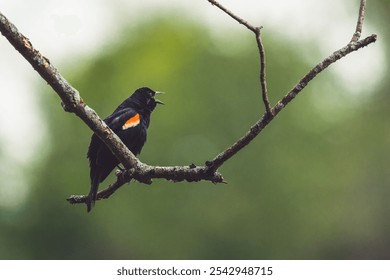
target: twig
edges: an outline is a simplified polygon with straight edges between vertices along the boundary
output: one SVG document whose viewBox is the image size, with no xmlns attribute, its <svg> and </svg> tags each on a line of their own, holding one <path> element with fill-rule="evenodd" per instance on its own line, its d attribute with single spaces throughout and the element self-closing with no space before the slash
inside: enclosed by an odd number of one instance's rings
<svg viewBox="0 0 390 280">
<path fill-rule="evenodd" d="M 262 95 L 263 102 L 265 106 L 266 112 L 271 115 L 273 115 L 273 114 L 270 103 L 268 97 L 267 85 L 266 80 L 266 70 L 265 52 L 260 33 L 261 32 L 261 28 L 257 28 L 256 31 L 256 41 L 258 46 L 260 58 L 260 80 Z"/>
<path fill-rule="evenodd" d="M 365 15 L 366 5 L 366 0 L 361 0 L 360 5 L 358 18 L 356 26 L 356 30 L 350 42 L 356 42 L 360 39 L 362 32 L 363 23 Z"/>
<path fill-rule="evenodd" d="M 208 0 L 211 4 L 216 6 L 227 14 L 234 19 L 239 23 L 243 25 L 253 32 L 256 33 L 256 27 L 253 26 L 243 19 L 239 17 L 226 8 L 216 1 L 214 0 Z"/>
<path fill-rule="evenodd" d="M 98 192 L 96 201 L 97 200 L 106 199 L 110 197 L 113 194 L 122 186 L 127 183 L 131 181 L 131 177 L 129 173 L 124 171 L 125 172 L 120 172 L 117 176 L 117 180 L 106 188 Z M 88 196 L 86 195 L 73 195 L 68 198 L 67 199 L 68 202 L 72 204 L 77 204 L 86 203 L 87 201 Z"/>
<path fill-rule="evenodd" d="M 277 114 L 289 103 L 295 98 L 298 93 L 302 91 L 303 88 L 320 73 L 324 70 L 329 66 L 347 55 L 362 48 L 367 46 L 372 43 L 376 42 L 377 38 L 377 34 L 372 34 L 364 39 L 360 40 L 355 43 L 351 43 L 342 48 L 335 52 L 331 55 L 318 64 L 304 76 L 292 90 L 288 93 L 275 105 L 274 110 L 275 114 Z"/>
<path fill-rule="evenodd" d="M 262 27 L 256 27 L 252 25 L 243 19 L 239 17 L 226 8 L 221 4 L 215 0 L 208 0 L 211 4 L 216 6 L 235 20 L 246 27 L 250 30 L 255 34 L 259 53 L 260 61 L 260 82 L 262 95 L 262 99 L 267 113 L 271 115 L 273 114 L 269 100 L 268 96 L 265 71 L 266 66 L 265 59 L 265 52 L 264 47 L 262 43 L 261 36 L 261 31 Z"/>
</svg>

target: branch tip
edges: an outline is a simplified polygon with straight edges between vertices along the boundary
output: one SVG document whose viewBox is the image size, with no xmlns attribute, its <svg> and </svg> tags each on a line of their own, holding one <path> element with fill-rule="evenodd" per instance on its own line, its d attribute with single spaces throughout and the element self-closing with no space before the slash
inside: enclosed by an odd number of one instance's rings
<svg viewBox="0 0 390 280">
<path fill-rule="evenodd" d="M 365 14 L 366 8 L 366 0 L 361 0 L 360 3 L 360 5 L 358 17 L 355 31 L 350 42 L 357 42 L 360 38 L 362 34 L 362 31 Z"/>
<path fill-rule="evenodd" d="M 228 15 L 239 23 L 243 25 L 253 32 L 257 33 L 256 32 L 256 27 L 253 26 L 243 19 L 239 17 L 215 0 L 206 0 L 212 4 L 212 5 L 217 7 Z"/>
</svg>

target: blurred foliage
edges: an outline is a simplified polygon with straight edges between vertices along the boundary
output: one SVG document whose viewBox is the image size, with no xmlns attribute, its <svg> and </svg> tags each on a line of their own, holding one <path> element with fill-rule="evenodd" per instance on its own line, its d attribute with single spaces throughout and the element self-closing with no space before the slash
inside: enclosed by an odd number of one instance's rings
<svg viewBox="0 0 390 280">
<path fill-rule="evenodd" d="M 389 149 L 390 135 L 388 120 L 390 116 L 389 95 L 373 92 L 363 105 L 343 92 L 331 72 L 326 70 L 251 144 L 221 168 L 228 185 L 215 185 L 208 183 L 173 183 L 157 179 L 150 187 L 135 182 L 123 187 L 108 200 L 98 202 L 92 213 L 87 214 L 85 205 L 69 205 L 65 200 L 70 194 L 86 194 L 89 189 L 89 172 L 86 154 L 91 132 L 79 119 L 61 111 L 57 96 L 49 93 L 42 102 L 50 129 L 50 141 L 47 145 L 48 155 L 36 169 L 31 179 L 32 193 L 26 204 L 18 212 L 0 216 L 2 249 L 0 257 L 15 259 L 332 259 L 389 258 L 390 233 L 389 220 Z M 64 75 L 80 92 L 86 102 L 103 118 L 111 113 L 117 105 L 137 88 L 145 85 L 167 93 L 160 97 L 166 104 L 153 112 L 148 141 L 140 157 L 146 164 L 177 165 L 201 164 L 223 150 L 244 133 L 263 113 L 258 80 L 258 54 L 253 38 L 249 34 L 231 38 L 231 43 L 227 45 L 212 39 L 204 29 L 181 22 L 154 21 L 123 33 L 123 38 L 99 56 L 72 66 L 72 72 Z M 311 66 L 303 62 L 301 50 L 293 49 L 290 43 L 266 36 L 268 86 L 273 104 L 284 95 Z M 115 179 L 113 175 L 100 186 L 104 187 Z M 240 50 L 228 51 L 239 41 Z M 313 65 L 320 59 L 313 57 Z"/>
</svg>

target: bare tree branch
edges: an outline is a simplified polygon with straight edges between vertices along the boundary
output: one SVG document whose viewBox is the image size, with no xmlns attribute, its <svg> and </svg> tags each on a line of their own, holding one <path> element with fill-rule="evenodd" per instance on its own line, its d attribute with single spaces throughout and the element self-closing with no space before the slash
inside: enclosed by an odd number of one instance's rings
<svg viewBox="0 0 390 280">
<path fill-rule="evenodd" d="M 372 35 L 359 41 L 364 18 L 366 1 L 361 1 L 359 17 L 355 34 L 350 43 L 332 54 L 317 65 L 304 76 L 293 89 L 284 96 L 275 106 L 271 107 L 268 99 L 265 69 L 265 52 L 260 33 L 261 27 L 255 27 L 233 13 L 214 0 L 208 0 L 211 4 L 216 6 L 239 23 L 245 26 L 255 34 L 260 57 L 260 80 L 262 96 L 266 111 L 260 119 L 252 126 L 248 132 L 231 146 L 219 154 L 213 159 L 206 162 L 204 166 L 172 166 L 164 167 L 147 165 L 138 160 L 95 112 L 85 104 L 77 90 L 72 87 L 60 74 L 56 68 L 39 51 L 34 48 L 28 38 L 21 34 L 17 29 L 4 15 L 0 13 L 0 31 L 8 40 L 24 57 L 61 98 L 65 111 L 74 113 L 86 123 L 100 138 L 127 169 L 117 174 L 117 180 L 108 187 L 98 193 L 98 199 L 108 198 L 126 183 L 134 179 L 146 184 L 151 184 L 153 178 L 162 178 L 176 182 L 181 181 L 193 182 L 203 180 L 210 181 L 214 183 L 225 183 L 223 176 L 218 172 L 218 168 L 251 142 L 275 117 L 287 105 L 304 89 L 309 82 L 330 65 L 352 52 L 360 49 L 376 41 L 377 35 Z M 86 203 L 86 195 L 74 195 L 67 199 L 71 204 Z"/>
<path fill-rule="evenodd" d="M 262 130 L 275 118 L 277 114 L 295 98 L 307 85 L 312 79 L 324 70 L 330 65 L 354 51 L 356 51 L 376 41 L 377 36 L 374 34 L 353 44 L 349 44 L 341 49 L 335 52 L 317 65 L 304 76 L 293 89 L 282 98 L 271 110 L 273 114 L 264 113 L 260 120 L 259 120 L 251 127 L 249 131 L 231 146 L 219 154 L 212 160 L 207 162 L 207 165 L 216 169 L 223 165 L 227 161 L 259 135 Z"/>
<path fill-rule="evenodd" d="M 207 0 L 213 5 L 214 5 L 223 11 L 238 22 L 239 23 L 243 25 L 253 32 L 256 33 L 256 27 L 248 23 L 248 22 L 241 18 L 236 15 L 216 1 L 214 0 Z"/>
<path fill-rule="evenodd" d="M 214 0 L 208 0 L 211 4 L 216 6 L 235 20 L 246 27 L 254 33 L 256 37 L 256 40 L 259 52 L 260 62 L 260 82 L 262 95 L 262 99 L 267 113 L 273 115 L 271 107 L 268 96 L 265 70 L 266 66 L 265 61 L 265 50 L 262 42 L 261 35 L 261 31 L 262 27 L 256 27 L 252 25 L 243 19 L 239 17 L 226 8 L 218 2 Z"/>
<path fill-rule="evenodd" d="M 127 182 L 125 176 L 124 172 L 121 172 L 121 173 L 117 175 L 117 180 L 106 188 L 99 192 L 98 192 L 96 200 L 106 199 L 110 197 L 113 194 L 122 186 L 131 180 L 131 178 L 129 178 Z M 74 204 L 82 204 L 87 203 L 87 200 L 88 196 L 86 195 L 71 195 L 67 200 L 69 203 Z"/>
<path fill-rule="evenodd" d="M 41 76 L 53 89 L 60 97 L 65 111 L 74 113 L 88 125 L 110 149 L 115 156 L 119 159 L 126 169 L 132 169 L 133 178 L 142 182 L 146 181 L 146 176 L 150 180 L 153 178 L 164 178 L 168 180 L 183 181 L 183 180 L 194 181 L 206 180 L 215 183 L 222 183 L 224 180 L 221 174 L 215 170 L 212 170 L 206 166 L 197 168 L 191 168 L 190 166 L 170 167 L 154 167 L 144 164 L 136 158 L 132 152 L 127 148 L 119 138 L 91 108 L 87 106 L 76 89 L 75 89 L 65 80 L 54 66 L 50 62 L 50 61 L 34 48 L 29 39 L 19 32 L 15 26 L 0 12 L 0 31 L 8 40 L 25 58 Z M 128 177 L 128 182 L 132 179 Z"/>
<path fill-rule="evenodd" d="M 360 39 L 362 32 L 363 23 L 365 15 L 366 5 L 366 0 L 361 0 L 360 5 L 358 19 L 357 21 L 356 30 L 350 42 L 356 42 Z"/>
<path fill-rule="evenodd" d="M 74 113 L 84 121 L 102 140 L 110 149 L 115 156 L 123 163 L 126 168 L 134 167 L 139 165 L 139 160 L 133 155 L 116 135 L 112 131 L 99 117 L 96 112 L 85 104 L 78 91 L 69 84 L 47 58 L 42 55 L 39 51 L 34 48 L 29 39 L 19 32 L 15 26 L 0 12 L 0 31 L 23 57 L 27 60 L 40 75 L 53 89 L 60 97 L 65 111 Z"/>
<path fill-rule="evenodd" d="M 335 52 L 331 55 L 318 64 L 304 76 L 292 90 L 287 94 L 277 103 L 273 109 L 275 114 L 277 114 L 289 103 L 296 97 L 299 92 L 301 92 L 304 87 L 320 73 L 324 70 L 329 66 L 347 55 L 362 48 L 367 46 L 372 43 L 376 42 L 377 38 L 377 34 L 372 34 L 364 39 L 360 40 L 355 43 L 351 43 L 342 48 Z"/>
<path fill-rule="evenodd" d="M 273 115 L 273 114 L 270 103 L 268 97 L 267 85 L 266 80 L 266 65 L 265 50 L 262 41 L 260 31 L 261 33 L 261 28 L 257 28 L 256 31 L 255 36 L 256 34 L 256 40 L 259 52 L 260 58 L 260 80 L 262 95 L 263 102 L 265 106 L 266 112 L 271 115 Z"/>
<path fill-rule="evenodd" d="M 220 173 L 213 171 L 213 169 L 207 167 L 198 167 L 194 165 L 182 167 L 182 166 L 169 167 L 153 166 L 142 164 L 142 173 L 136 173 L 134 169 L 125 170 L 125 171 L 117 173 L 117 181 L 112 184 L 107 188 L 97 193 L 97 200 L 105 199 L 112 195 L 116 190 L 133 179 L 146 184 L 151 184 L 152 182 L 151 178 L 164 178 L 176 182 L 184 181 L 195 182 L 202 180 L 207 180 L 216 183 L 226 183 Z M 85 203 L 87 196 L 81 195 L 76 195 L 68 198 L 67 200 L 72 204 L 81 203 Z"/>
<path fill-rule="evenodd" d="M 294 88 L 283 97 L 274 107 L 267 110 L 265 114 L 251 127 L 249 131 L 231 146 L 219 154 L 212 160 L 207 162 L 206 164 L 216 169 L 223 165 L 228 160 L 243 148 L 249 144 L 274 118 L 277 114 L 297 96 L 306 86 L 312 79 L 324 70 L 330 65 L 335 62 L 354 51 L 356 51 L 376 41 L 378 36 L 374 34 L 364 39 L 356 42 L 352 42 L 335 52 L 318 64 L 303 77 Z M 225 8 L 215 0 L 208 0 L 209 2 L 218 7 L 226 13 L 241 23 L 239 17 L 232 16 L 232 13 Z M 264 56 L 264 52 L 262 55 L 262 51 L 261 40 L 259 44 L 260 57 Z M 267 97 L 267 94 L 263 92 L 263 96 Z M 246 25 L 251 26 L 250 24 L 244 21 Z M 256 38 L 260 39 L 260 33 Z M 260 72 L 264 70 L 262 66 Z M 261 77 L 261 80 L 265 79 L 265 77 Z M 253 31 L 249 26 L 248 29 Z M 269 110 L 272 114 L 268 114 Z M 264 63 L 264 69 L 265 67 L 265 61 Z M 259 76 L 262 76 L 261 72 Z M 264 101 L 265 105 L 266 101 Z"/>
</svg>

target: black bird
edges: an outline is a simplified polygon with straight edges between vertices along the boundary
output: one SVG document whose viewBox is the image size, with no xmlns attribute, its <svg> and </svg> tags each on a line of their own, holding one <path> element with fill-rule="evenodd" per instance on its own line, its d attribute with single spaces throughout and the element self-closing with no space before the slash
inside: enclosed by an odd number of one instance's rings
<svg viewBox="0 0 390 280">
<path fill-rule="evenodd" d="M 153 98 L 160 92 L 154 91 L 147 87 L 143 87 L 136 90 L 133 94 L 120 104 L 116 110 L 111 115 L 103 120 L 118 136 L 134 155 L 138 155 L 146 142 L 147 134 L 147 129 L 150 123 L 150 117 L 151 113 L 155 108 L 157 104 L 163 104 L 160 100 Z M 99 184 L 108 176 L 115 167 L 119 165 L 119 160 L 115 157 L 104 143 L 100 139 L 96 134 L 92 134 L 91 141 L 87 154 L 90 164 L 90 170 L 91 188 L 87 198 L 87 212 L 91 211 L 92 207 L 96 201 Z"/>
</svg>

